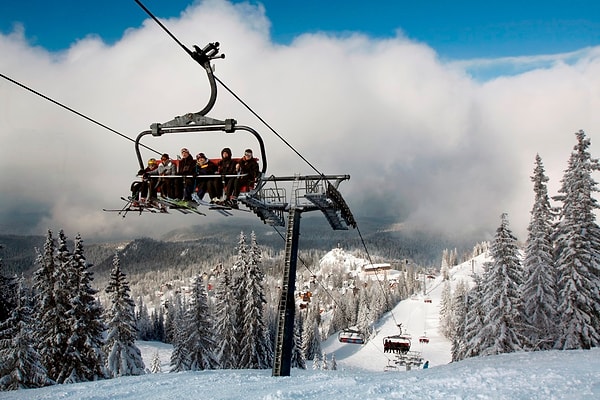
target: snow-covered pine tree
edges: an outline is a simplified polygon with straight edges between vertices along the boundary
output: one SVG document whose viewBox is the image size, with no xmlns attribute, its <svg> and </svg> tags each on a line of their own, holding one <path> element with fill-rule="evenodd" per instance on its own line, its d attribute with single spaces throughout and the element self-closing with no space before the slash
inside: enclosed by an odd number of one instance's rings
<svg viewBox="0 0 600 400">
<path fill-rule="evenodd" d="M 106 377 L 105 364 L 105 356 L 103 352 L 103 336 L 105 329 L 103 318 L 103 311 L 95 296 L 98 291 L 92 288 L 93 274 L 89 269 L 90 265 L 86 261 L 83 248 L 83 241 L 79 233 L 75 239 L 73 252 L 69 263 L 68 284 L 70 291 L 70 304 L 71 308 L 68 318 L 70 329 L 70 336 L 67 342 L 67 359 L 68 363 L 63 365 L 64 383 L 71 383 L 94 380 Z"/>
<path fill-rule="evenodd" d="M 442 260 L 440 271 L 440 275 L 441 275 L 443 280 L 445 281 L 450 279 L 449 270 L 450 272 L 450 267 L 448 264 L 447 259 L 446 261 L 443 257 Z"/>
<path fill-rule="evenodd" d="M 467 292 L 466 307 L 465 326 L 463 338 L 464 345 L 457 348 L 456 357 L 452 361 L 457 361 L 466 358 L 480 355 L 484 345 L 485 344 L 483 338 L 480 334 L 484 326 L 485 313 L 482 283 L 482 278 L 478 275 L 473 275 L 474 287 Z"/>
<path fill-rule="evenodd" d="M 252 232 L 250 246 L 245 256 L 245 260 L 242 264 L 240 285 L 241 293 L 244 297 L 240 297 L 241 303 L 241 324 L 242 328 L 239 342 L 240 354 L 240 368 L 263 369 L 272 367 L 273 353 L 272 345 L 266 326 L 264 316 L 264 308 L 266 303 L 264 287 L 264 274 L 261 269 L 261 255 L 254 232 Z M 241 252 L 238 257 L 243 256 Z"/>
<path fill-rule="evenodd" d="M 56 314 L 54 291 L 55 273 L 56 267 L 54 258 L 56 249 L 56 244 L 51 230 L 48 230 L 42 253 L 38 251 L 36 262 L 38 268 L 33 275 L 34 305 L 35 303 L 33 321 L 35 322 L 34 331 L 34 341 L 42 362 L 45 367 L 50 378 L 55 377 L 55 372 L 57 368 L 54 364 L 54 360 L 58 358 L 56 354 L 58 350 L 53 344 L 54 338 L 57 333 L 55 329 L 56 325 L 55 321 L 59 318 Z"/>
<path fill-rule="evenodd" d="M 339 331 L 347 328 L 351 325 L 349 320 L 347 307 L 346 296 L 342 296 L 337 292 L 333 292 L 334 300 L 334 306 L 330 323 L 330 327 L 328 331 L 329 335 L 337 333 Z"/>
<path fill-rule="evenodd" d="M 548 178 L 545 173 L 541 157 L 537 154 L 535 160 L 534 175 L 530 178 L 534 184 L 534 202 L 531 213 L 531 218 L 528 228 L 528 237 L 524 254 L 523 268 L 524 272 L 524 280 L 521 290 L 523 301 L 523 308 L 524 320 L 527 326 L 525 335 L 528 336 L 534 350 L 543 350 L 552 348 L 556 340 L 556 274 L 553 261 L 552 234 L 552 225 L 553 213 L 550 203 L 547 187 Z"/>
<path fill-rule="evenodd" d="M 173 343 L 175 334 L 175 317 L 176 315 L 175 306 L 172 302 L 172 299 L 165 301 L 165 307 L 167 314 L 164 321 L 164 325 L 165 343 Z"/>
<path fill-rule="evenodd" d="M 439 324 L 440 332 L 445 338 L 450 338 L 454 335 L 455 329 L 453 325 L 454 319 L 453 300 L 451 290 L 451 284 L 450 280 L 444 280 L 443 285 L 440 304 L 439 319 Z"/>
<path fill-rule="evenodd" d="M 319 305 L 312 301 L 311 304 L 306 310 L 306 317 L 304 322 L 304 326 L 302 340 L 303 352 L 305 360 L 312 360 L 320 356 L 322 352 L 321 347 L 321 339 L 319 330 L 320 320 Z"/>
<path fill-rule="evenodd" d="M 327 355 L 326 353 L 322 353 L 322 357 L 321 370 L 328 370 L 329 368 L 327 357 Z"/>
<path fill-rule="evenodd" d="M 107 325 L 108 329 L 105 347 L 107 356 L 107 369 L 111 377 L 141 375 L 145 373 L 145 368 L 139 348 L 135 344 L 137 334 L 135 324 L 135 305 L 129 294 L 130 290 L 126 275 L 121 271 L 119 256 L 115 254 L 112 268 L 106 292 L 109 296 L 110 308 L 107 312 Z"/>
<path fill-rule="evenodd" d="M 591 143 L 582 130 L 576 133 L 577 141 L 562 179 L 559 195 L 553 198 L 562 203 L 554 234 L 554 257 L 557 274 L 558 301 L 557 314 L 559 318 L 557 340 L 554 346 L 559 349 L 575 349 L 597 347 L 600 343 L 600 229 L 595 220 L 595 211 L 600 207 L 592 195 L 598 191 L 596 182 L 592 177 L 592 173 L 600 169 L 598 159 L 592 159 L 588 149 Z"/>
<path fill-rule="evenodd" d="M 331 361 L 329 370 L 337 370 L 337 362 L 335 357 L 335 353 L 332 353 Z"/>
<path fill-rule="evenodd" d="M 257 347 L 262 354 L 259 358 L 262 359 L 265 368 L 272 368 L 275 356 L 274 351 L 274 346 L 275 336 L 271 334 L 272 330 L 268 327 L 268 320 L 277 320 L 266 317 L 267 311 L 267 304 L 265 287 L 266 282 L 262 264 L 262 250 L 258 244 L 256 235 L 253 230 L 250 235 L 249 264 L 250 272 L 254 279 L 253 289 L 257 295 L 253 297 L 256 301 L 256 306 L 260 313 L 260 324 L 257 328 L 257 332 L 260 332 L 262 340 L 258 341 Z M 258 295 L 262 297 L 262 300 L 258 301 Z M 272 313 L 269 315 L 273 316 L 277 313 Z"/>
<path fill-rule="evenodd" d="M 216 348 L 216 354 L 220 368 L 225 369 L 238 368 L 238 362 L 237 354 L 238 346 L 238 327 L 236 321 L 236 314 L 237 306 L 229 268 L 220 268 L 218 279 L 215 289 L 214 301 L 214 305 L 216 317 L 215 330 L 215 336 L 218 340 Z"/>
<path fill-rule="evenodd" d="M 159 354 L 158 350 L 156 350 L 152 356 L 151 365 L 150 369 L 151 373 L 158 373 L 162 372 L 160 355 Z"/>
<path fill-rule="evenodd" d="M 29 294 L 24 287 L 21 279 L 17 284 L 16 302 L 9 315 L 5 320 L 0 322 L 0 390 L 4 391 L 42 387 L 52 383 L 47 376 L 47 372 L 41 362 L 39 354 L 33 345 L 32 324 L 31 318 L 32 310 L 28 303 Z"/>
<path fill-rule="evenodd" d="M 466 351 L 465 332 L 466 330 L 468 298 L 467 296 L 468 290 L 467 284 L 462 280 L 457 283 L 451 302 L 452 306 L 450 311 L 452 323 L 451 323 L 452 331 L 449 336 L 452 342 L 451 349 L 452 361 L 458 361 L 463 358 Z"/>
<path fill-rule="evenodd" d="M 17 288 L 18 286 L 17 279 L 13 277 L 4 276 L 3 272 L 2 259 L 0 259 L 0 322 L 8 319 L 13 309 L 16 305 L 17 299 Z"/>
<path fill-rule="evenodd" d="M 136 326 L 138 333 L 138 339 L 146 341 L 153 340 L 154 333 L 153 330 L 154 329 L 152 320 L 151 320 L 147 305 L 143 301 L 142 296 L 139 296 L 136 308 Z"/>
<path fill-rule="evenodd" d="M 297 309 L 295 314 L 294 325 L 294 339 L 292 348 L 291 367 L 302 369 L 306 369 L 306 364 L 303 353 L 302 348 L 302 343 L 303 321 L 302 313 Z"/>
<path fill-rule="evenodd" d="M 245 321 L 244 311 L 246 301 L 248 300 L 247 287 L 245 280 L 244 273 L 247 269 L 246 264 L 248 260 L 248 250 L 247 238 L 242 230 L 238 239 L 237 248 L 237 255 L 234 263 L 231 269 L 231 276 L 233 293 L 236 300 L 235 305 L 235 324 L 238 334 L 236 353 L 236 368 L 246 368 L 242 361 L 241 344 L 242 337 L 246 334 L 244 325 Z"/>
<path fill-rule="evenodd" d="M 67 353 L 67 341 L 71 333 L 71 328 L 66 317 L 70 314 L 71 309 L 68 285 L 69 273 L 69 264 L 71 256 L 67 248 L 66 237 L 61 230 L 59 234 L 58 246 L 53 237 L 52 232 L 48 229 L 43 253 L 38 255 L 36 262 L 40 267 L 34 272 L 34 280 L 35 306 L 34 311 L 35 331 L 35 342 L 43 364 L 47 371 L 49 378 L 57 383 L 63 383 L 68 376 L 63 372 L 63 365 L 68 364 L 64 357 Z"/>
<path fill-rule="evenodd" d="M 74 312 L 72 303 L 74 283 L 77 279 L 77 273 L 72 262 L 73 256 L 68 248 L 67 241 L 67 237 L 63 230 L 59 231 L 56 256 L 56 264 L 54 293 L 56 301 L 57 314 L 60 316 L 58 333 L 55 344 L 61 350 L 57 365 L 56 377 L 55 379 L 57 383 L 69 383 L 78 382 L 80 378 L 77 375 L 77 369 L 81 367 L 80 355 L 77 350 L 73 347 L 71 341 L 76 333 L 74 332 L 75 326 L 73 318 Z"/>
<path fill-rule="evenodd" d="M 200 274 L 195 277 L 190 301 L 190 305 L 186 313 L 185 336 L 185 345 L 189 359 L 189 366 L 191 370 L 197 370 L 214 369 L 219 365 L 215 355 L 215 347 L 216 347 L 212 317 L 208 305 L 208 298 L 204 281 L 202 275 Z"/>
<path fill-rule="evenodd" d="M 486 265 L 483 279 L 484 325 L 479 335 L 482 341 L 481 355 L 487 355 L 507 353 L 521 350 L 528 344 L 523 334 L 524 326 L 522 319 L 522 309 L 520 287 L 522 283 L 522 269 L 519 257 L 519 251 L 516 238 L 509 228 L 508 216 L 504 213 L 501 217 L 501 224 L 496 233 L 491 249 L 492 261 Z"/>
<path fill-rule="evenodd" d="M 151 314 L 152 326 L 152 336 L 151 340 L 162 342 L 165 342 L 165 338 L 164 315 L 164 307 L 159 307 L 158 309 L 154 309 Z"/>
<path fill-rule="evenodd" d="M 320 370 L 321 368 L 322 362 L 321 357 L 321 353 L 318 353 L 314 355 L 314 357 L 312 365 L 312 369 L 315 370 Z"/>
<path fill-rule="evenodd" d="M 178 372 L 190 370 L 190 359 L 188 350 L 186 344 L 187 319 L 185 317 L 185 308 L 182 303 L 181 297 L 178 295 L 172 300 L 169 312 L 172 316 L 173 326 L 172 324 L 173 337 L 172 341 L 173 349 L 170 360 L 170 372 Z"/>
<path fill-rule="evenodd" d="M 393 308 L 392 304 L 396 304 L 389 289 L 391 285 L 386 275 L 383 279 L 378 279 L 374 282 L 370 282 L 369 289 L 371 308 L 371 329 L 374 322 L 382 317 L 384 313 L 388 312 Z"/>
<path fill-rule="evenodd" d="M 359 293 L 357 322 L 356 323 L 358 329 L 367 339 L 370 335 L 370 327 L 372 323 L 371 312 L 371 305 L 370 307 L 371 300 L 365 287 Z"/>
</svg>

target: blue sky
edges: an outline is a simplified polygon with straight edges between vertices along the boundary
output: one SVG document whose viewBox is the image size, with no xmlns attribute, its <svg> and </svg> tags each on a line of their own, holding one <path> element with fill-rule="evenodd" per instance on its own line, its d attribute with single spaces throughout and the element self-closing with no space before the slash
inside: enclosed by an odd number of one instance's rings
<svg viewBox="0 0 600 400">
<path fill-rule="evenodd" d="M 399 28 L 409 38 L 429 45 L 444 59 L 498 58 L 504 57 L 562 53 L 600 44 L 600 2 L 593 0 L 570 0 L 520 1 L 508 0 L 497 2 L 464 0 L 452 1 L 397 1 L 311 0 L 295 1 L 265 0 L 266 15 L 271 22 L 271 38 L 278 43 L 287 44 L 302 33 L 324 31 L 336 33 L 361 32 L 376 38 L 394 37 Z M 66 49 L 76 40 L 95 33 L 109 44 L 119 39 L 127 28 L 140 26 L 147 16 L 133 0 L 114 0 L 92 1 L 65 0 L 58 2 L 34 0 L 0 1 L 0 31 L 5 34 L 12 31 L 16 22 L 23 25 L 28 39 L 33 43 L 53 51 Z M 144 0 L 144 4 L 159 18 L 177 17 L 192 0 Z"/>
</svg>

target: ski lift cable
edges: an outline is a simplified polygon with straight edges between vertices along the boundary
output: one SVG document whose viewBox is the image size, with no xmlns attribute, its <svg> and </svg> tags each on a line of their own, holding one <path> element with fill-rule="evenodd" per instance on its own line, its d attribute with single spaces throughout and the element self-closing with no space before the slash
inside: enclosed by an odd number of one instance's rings
<svg viewBox="0 0 600 400">
<path fill-rule="evenodd" d="M 377 273 L 375 273 L 376 279 L 384 295 L 386 306 L 390 309 L 390 313 L 393 319 L 395 324 L 398 325 L 398 323 L 393 312 L 393 308 L 389 299 L 388 298 L 388 294 L 383 285 Z M 368 260 L 371 266 L 373 262 L 359 227 L 357 223 L 356 229 L 359 236 L 364 249 L 367 255 Z"/>
<path fill-rule="evenodd" d="M 318 281 L 317 282 L 318 284 L 331 299 L 333 302 L 338 308 L 338 309 L 342 310 L 342 308 L 335 298 L 331 292 L 322 282 Z M 315 275 L 315 274 L 308 266 L 301 257 L 298 256 L 298 259 L 304 267 L 311 275 Z M 285 243 L 285 238 L 279 230 L 274 226 L 273 227 L 273 228 L 282 239 Z M 344 319 L 345 318 L 347 323 L 350 325 L 352 322 L 349 317 L 345 314 L 344 315 Z"/>
<path fill-rule="evenodd" d="M 220 84 L 237 100 L 249 111 L 261 122 L 289 148 L 302 160 L 310 167 L 319 175 L 324 175 L 318 169 L 299 152 L 269 124 L 259 115 L 245 102 L 235 93 L 227 86 L 215 75 L 215 80 Z"/>
<path fill-rule="evenodd" d="M 125 139 L 135 143 L 135 140 L 120 132 L 74 109 L 44 94 L 29 87 L 28 86 L 9 77 L 4 74 L 0 73 L 0 77 L 46 100 L 58 106 L 103 128 Z M 144 145 L 140 145 L 145 148 L 159 155 L 162 153 L 149 147 Z"/>
<path fill-rule="evenodd" d="M 318 284 L 331 299 L 336 306 L 341 310 L 343 309 L 337 301 L 329 289 L 321 282 L 317 281 Z M 308 266 L 301 257 L 298 256 L 298 259 L 306 269 L 311 275 L 316 275 Z M 360 237 L 364 248 L 367 254 L 369 261 L 372 265 L 372 262 L 366 244 L 363 239 L 359 231 Z M 385 300 L 389 308 L 389 302 L 385 291 L 377 276 L 377 279 L 384 294 Z M 281 232 L 273 225 L 273 228 L 281 238 L 285 241 L 285 238 Z M 344 314 L 344 318 L 350 327 L 352 322 L 347 314 Z M 397 321 L 394 315 L 392 310 L 390 310 L 393 319 L 395 324 L 398 325 Z M 375 347 L 381 351 L 376 345 Z M 370 340 L 367 342 L 371 342 Z M 382 352 L 384 355 L 386 354 Z"/>
<path fill-rule="evenodd" d="M 213 73 L 214 79 L 251 113 L 253 115 L 262 123 L 278 138 L 302 160 L 319 175 L 324 175 L 320 171 L 299 152 L 269 124 L 255 111 L 221 80 Z M 140 0 L 134 0 L 169 36 L 192 58 L 197 61 L 196 54 L 189 49 L 162 23 L 160 21 Z"/>
<path fill-rule="evenodd" d="M 289 148 L 319 175 L 324 175 L 286 140 L 251 107 L 221 80 L 213 73 L 214 79 L 225 89 L 253 115 L 262 123 Z M 158 19 L 148 8 L 144 6 L 141 0 L 133 0 L 178 44 L 190 57 L 196 60 L 195 54 L 184 45 L 171 31 L 163 24 Z M 357 225 L 357 230 L 364 248 L 367 254 L 370 263 L 373 264 L 364 239 Z M 387 306 L 391 308 L 388 297 L 378 276 L 376 275 L 377 280 L 384 294 Z M 393 310 L 389 310 L 396 324 L 397 322 L 393 313 Z M 326 288 L 324 288 L 334 301 L 333 297 Z M 302 264 L 310 271 L 305 263 L 301 260 Z M 281 237 L 285 240 L 279 231 L 275 229 Z"/>
</svg>

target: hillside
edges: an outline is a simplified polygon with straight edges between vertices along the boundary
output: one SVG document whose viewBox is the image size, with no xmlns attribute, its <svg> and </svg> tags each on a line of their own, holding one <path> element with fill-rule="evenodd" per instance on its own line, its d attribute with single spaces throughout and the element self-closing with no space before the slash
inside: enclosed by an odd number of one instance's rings
<svg viewBox="0 0 600 400">
<path fill-rule="evenodd" d="M 210 270 L 220 263 L 228 263 L 236 251 L 236 246 L 241 230 L 248 234 L 252 231 L 256 232 L 258 243 L 264 250 L 264 268 L 279 277 L 283 261 L 283 238 L 285 231 L 281 228 L 277 231 L 267 225 L 248 223 L 242 224 L 237 220 L 224 218 L 222 223 L 190 226 L 160 234 L 158 238 L 137 238 L 127 242 L 105 242 L 99 243 L 83 238 L 87 261 L 95 265 L 92 269 L 97 287 L 102 289 L 106 283 L 115 253 L 119 254 L 121 265 L 129 278 L 134 294 L 142 294 L 168 279 L 194 276 L 200 272 Z M 399 263 L 408 258 L 417 264 L 439 266 L 442 251 L 447 248 L 457 248 L 460 254 L 471 249 L 476 240 L 458 240 L 422 232 L 406 232 L 388 227 L 384 222 L 373 219 L 362 223 L 361 231 L 370 256 L 376 260 Z M 332 231 L 323 218 L 307 217 L 302 219 L 300 242 L 300 257 L 309 264 L 316 262 L 320 256 L 339 245 L 345 249 L 363 251 L 363 245 L 356 231 Z M 36 250 L 43 248 L 45 236 L 0 235 L 2 270 L 4 275 L 23 274 L 27 277 L 35 270 Z M 65 232 L 71 241 L 75 233 Z"/>
<path fill-rule="evenodd" d="M 400 398 L 410 400 L 437 399 L 468 399 L 513 400 L 541 398 L 556 399 L 600 399 L 600 349 L 567 351 L 525 352 L 473 358 L 449 364 L 449 342 L 437 335 L 437 313 L 442 282 L 439 277 L 428 282 L 427 294 L 402 301 L 376 324 L 377 334 L 365 346 L 342 344 L 331 338 L 322 345 L 329 358 L 335 353 L 338 370 L 312 370 L 310 364 L 307 370 L 292 369 L 291 377 L 273 378 L 270 370 L 220 370 L 168 373 L 171 347 L 162 343 L 138 342 L 147 367 L 156 352 L 161 361 L 161 373 L 66 385 L 57 385 L 43 388 L 2 393 L 2 398 L 8 400 L 47 400 L 60 398 L 64 400 L 159 400 L 176 398 L 180 400 L 205 399 L 296 399 L 309 400 L 332 399 L 387 399 Z M 431 343 L 416 347 L 430 363 L 430 369 L 414 369 L 410 371 L 382 372 L 389 355 L 382 353 L 381 340 L 383 336 L 394 333 L 396 321 L 401 321 L 414 336 L 420 335 L 424 325 Z M 473 269 L 479 270 L 487 258 L 483 255 L 451 269 L 452 281 L 468 280 Z M 432 299 L 432 304 L 421 301 L 427 296 Z"/>
<path fill-rule="evenodd" d="M 384 367 L 393 362 L 394 357 L 383 351 L 383 337 L 398 334 L 399 330 L 396 324 L 402 324 L 403 330 L 412 336 L 412 342 L 411 351 L 420 351 L 424 360 L 429 360 L 431 366 L 447 364 L 451 361 L 450 350 L 450 341 L 438 333 L 439 319 L 439 309 L 442 290 L 442 276 L 437 276 L 433 280 L 421 275 L 421 280 L 426 279 L 426 293 L 421 293 L 398 303 L 393 310 L 382 317 L 375 325 L 376 334 L 364 345 L 351 345 L 338 342 L 336 337 L 329 338 L 323 345 L 323 351 L 329 354 L 335 354 L 339 365 L 350 368 L 357 368 L 375 371 L 383 371 Z M 471 282 L 472 271 L 481 272 L 485 262 L 489 261 L 488 254 L 483 254 L 450 269 L 450 277 L 453 287 L 460 281 Z M 420 343 L 418 338 L 425 336 L 429 339 L 429 343 Z M 431 303 L 424 301 L 431 299 Z"/>
</svg>

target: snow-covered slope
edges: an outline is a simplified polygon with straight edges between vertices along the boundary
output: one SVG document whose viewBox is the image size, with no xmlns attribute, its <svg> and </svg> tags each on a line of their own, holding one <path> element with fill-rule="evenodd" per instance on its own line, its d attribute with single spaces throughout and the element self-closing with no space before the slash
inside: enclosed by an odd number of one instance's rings
<svg viewBox="0 0 600 400">
<path fill-rule="evenodd" d="M 399 330 L 397 324 L 402 324 L 403 331 L 411 335 L 412 339 L 411 351 L 420 351 L 424 360 L 428 360 L 431 367 L 451 362 L 450 342 L 438 333 L 440 300 L 443 287 L 442 276 L 438 276 L 434 279 L 422 278 L 427 279 L 426 286 L 427 293 L 414 296 L 409 299 L 401 301 L 395 308 L 375 324 L 376 333 L 365 345 L 347 344 L 338 342 L 335 336 L 330 337 L 322 346 L 324 352 L 329 355 L 334 354 L 339 365 L 348 368 L 364 369 L 374 371 L 383 371 L 384 367 L 394 359 L 393 355 L 383 352 L 383 339 L 387 336 L 398 334 Z M 473 271 L 479 273 L 483 270 L 483 264 L 490 259 L 485 253 L 473 259 L 458 265 L 450 269 L 450 278 L 453 288 L 460 280 L 471 284 Z M 419 343 L 420 336 L 427 336 L 429 343 Z M 339 255 L 337 259 L 344 259 Z"/>
<path fill-rule="evenodd" d="M 503 354 L 498 356 L 478 357 L 449 364 L 449 343 L 437 334 L 439 300 L 442 288 L 441 277 L 427 281 L 428 293 L 413 300 L 405 300 L 378 322 L 376 336 L 364 345 L 341 344 L 333 337 L 322 346 L 327 353 L 335 353 L 338 366 L 337 371 L 303 370 L 292 369 L 292 376 L 276 378 L 271 376 L 271 370 L 218 370 L 176 373 L 168 373 L 171 347 L 162 343 L 138 342 L 147 368 L 151 365 L 154 354 L 158 352 L 161 362 L 162 373 L 92 382 L 51 386 L 44 388 L 0 393 L 1 400 L 118 400 L 217 399 L 273 400 L 294 399 L 310 400 L 331 399 L 476 399 L 600 399 L 600 349 Z M 400 372 L 382 372 L 389 355 L 382 352 L 382 340 L 384 336 L 397 333 L 396 322 L 401 322 L 415 339 L 426 331 L 431 343 L 415 346 L 430 363 L 431 368 Z M 450 272 L 453 285 L 462 280 L 469 281 L 472 270 L 479 271 L 487 259 L 483 255 L 470 262 L 454 267 Z M 424 303 L 424 297 L 430 297 L 433 303 Z"/>
<path fill-rule="evenodd" d="M 540 399 L 563 399 L 594 400 L 600 398 L 600 349 L 587 350 L 518 353 L 469 359 L 460 362 L 437 366 L 429 369 L 397 373 L 364 371 L 356 369 L 341 369 L 336 371 L 292 370 L 292 377 L 271 377 L 271 370 L 218 370 L 176 373 L 161 373 L 84 383 L 57 385 L 44 388 L 0 393 L 0 399 L 5 400 L 177 400 L 219 399 L 272 400 L 296 399 L 307 400 L 338 399 L 399 399 L 412 400 L 435 399 L 445 400 L 452 399 L 511 400 Z M 143 359 L 149 364 L 153 350 L 149 348 L 150 354 Z"/>
</svg>

